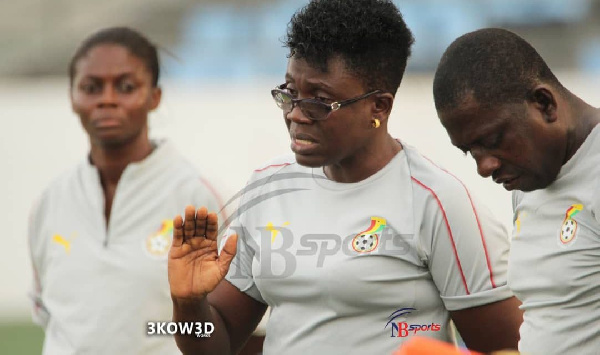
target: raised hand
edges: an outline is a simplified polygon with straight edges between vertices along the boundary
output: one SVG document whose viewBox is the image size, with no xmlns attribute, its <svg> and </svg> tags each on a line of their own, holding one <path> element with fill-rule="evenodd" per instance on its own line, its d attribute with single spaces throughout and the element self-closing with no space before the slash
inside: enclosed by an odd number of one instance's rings
<svg viewBox="0 0 600 355">
<path fill-rule="evenodd" d="M 185 217 L 183 218 L 179 215 L 174 218 L 173 240 L 168 259 L 168 275 L 172 298 L 183 300 L 201 299 L 215 289 L 228 272 L 230 264 L 236 252 L 237 235 L 230 235 L 219 256 L 217 242 L 218 218 L 215 213 L 209 213 L 205 207 L 201 207 L 196 211 L 193 206 L 187 206 L 185 210 Z"/>
</svg>

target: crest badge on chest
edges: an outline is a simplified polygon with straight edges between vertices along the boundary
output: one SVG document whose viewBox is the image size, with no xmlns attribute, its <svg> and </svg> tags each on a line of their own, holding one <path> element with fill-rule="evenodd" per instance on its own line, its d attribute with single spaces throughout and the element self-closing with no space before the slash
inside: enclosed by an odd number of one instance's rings
<svg viewBox="0 0 600 355">
<path fill-rule="evenodd" d="M 147 237 L 143 244 L 146 254 L 151 257 L 161 259 L 166 257 L 169 251 L 172 242 L 173 224 L 173 220 L 164 220 L 162 223 L 160 228 L 154 233 Z"/>
<path fill-rule="evenodd" d="M 577 231 L 578 226 L 577 222 L 573 217 L 579 213 L 583 208 L 583 204 L 573 204 L 566 210 L 565 217 L 561 226 L 560 233 L 560 240 L 562 244 L 568 244 L 572 242 L 575 238 Z"/>
<path fill-rule="evenodd" d="M 365 230 L 357 234 L 352 240 L 352 246 L 353 250 L 359 253 L 368 253 L 374 251 L 378 246 L 381 233 L 386 226 L 386 219 L 379 217 L 371 217 L 371 223 L 369 227 Z"/>
</svg>

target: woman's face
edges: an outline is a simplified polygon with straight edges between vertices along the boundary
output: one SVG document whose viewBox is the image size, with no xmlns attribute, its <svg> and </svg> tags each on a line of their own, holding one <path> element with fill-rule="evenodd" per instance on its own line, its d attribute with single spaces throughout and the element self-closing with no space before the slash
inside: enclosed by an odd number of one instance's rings
<svg viewBox="0 0 600 355">
<path fill-rule="evenodd" d="M 92 144 L 104 147 L 116 147 L 121 146 L 141 137 L 147 139 L 147 120 L 148 112 L 156 108 L 160 102 L 161 94 L 160 89 L 152 85 L 152 75 L 143 60 L 131 54 L 129 50 L 122 46 L 113 44 L 101 44 L 92 48 L 76 62 L 71 92 L 72 109 L 80 118 L 81 124 L 89 136 Z"/>
<path fill-rule="evenodd" d="M 294 153 L 299 164 L 310 167 L 317 167 L 335 164 L 346 165 L 354 165 L 359 153 L 367 147 L 375 137 L 372 125 L 375 100 L 374 95 L 331 112 L 325 121 L 313 121 L 308 119 L 297 106 L 284 117 L 291 139 L 291 148 Z M 289 59 L 286 75 L 286 88 L 296 99 L 317 98 L 328 104 L 362 95 L 367 92 L 361 81 L 347 70 L 342 59 L 335 57 L 329 60 L 326 72 L 309 64 L 305 60 L 293 57 Z"/>
</svg>

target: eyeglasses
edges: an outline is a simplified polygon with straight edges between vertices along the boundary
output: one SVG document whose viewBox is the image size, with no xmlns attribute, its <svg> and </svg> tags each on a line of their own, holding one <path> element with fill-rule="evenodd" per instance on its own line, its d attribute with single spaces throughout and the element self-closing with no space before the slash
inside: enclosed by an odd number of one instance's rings
<svg viewBox="0 0 600 355">
<path fill-rule="evenodd" d="M 357 97 L 341 101 L 337 101 L 330 104 L 326 103 L 314 98 L 300 99 L 294 99 L 292 95 L 286 89 L 286 84 L 282 84 L 270 91 L 278 107 L 282 109 L 285 115 L 289 114 L 295 106 L 298 106 L 303 114 L 308 118 L 314 121 L 321 121 L 327 119 L 330 113 L 338 110 L 343 107 L 364 99 L 374 94 L 382 92 L 380 90 L 376 90 L 369 92 Z"/>
</svg>

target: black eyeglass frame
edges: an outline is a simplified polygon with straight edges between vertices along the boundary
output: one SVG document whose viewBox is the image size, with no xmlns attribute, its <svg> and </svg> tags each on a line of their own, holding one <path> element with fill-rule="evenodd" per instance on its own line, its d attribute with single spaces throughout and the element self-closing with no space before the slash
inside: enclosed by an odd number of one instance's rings
<svg viewBox="0 0 600 355">
<path fill-rule="evenodd" d="M 351 104 L 357 102 L 377 93 L 382 93 L 382 90 L 374 90 L 353 98 L 340 101 L 336 101 L 330 104 L 325 103 L 320 100 L 314 98 L 298 99 L 294 99 L 290 93 L 285 90 L 286 84 L 286 83 L 278 85 L 270 92 L 278 107 L 282 109 L 287 116 L 294 108 L 296 106 L 298 106 L 304 115 L 308 118 L 314 121 L 321 121 L 326 120 L 331 113 Z M 322 118 L 318 117 L 312 117 L 303 110 L 303 103 L 308 103 L 323 107 L 324 111 L 324 114 Z M 288 96 L 292 105 L 287 112 L 283 105 L 288 105 L 278 99 L 278 94 Z"/>
</svg>

